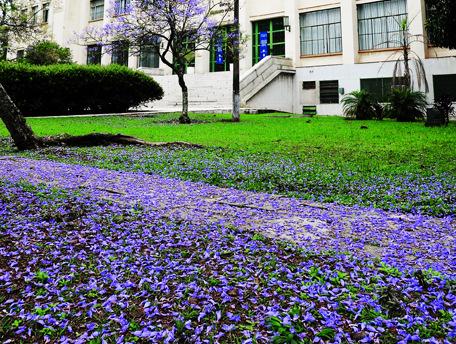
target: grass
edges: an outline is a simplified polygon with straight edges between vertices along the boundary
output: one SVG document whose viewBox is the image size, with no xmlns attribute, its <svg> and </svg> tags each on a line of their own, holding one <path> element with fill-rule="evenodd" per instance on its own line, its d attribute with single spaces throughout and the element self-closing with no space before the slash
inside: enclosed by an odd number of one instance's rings
<svg viewBox="0 0 456 344">
<path fill-rule="evenodd" d="M 202 144 L 208 148 L 198 151 L 173 151 L 169 152 L 132 149 L 77 149 L 64 155 L 47 152 L 48 157 L 76 163 L 81 162 L 105 168 L 137 170 L 190 180 L 257 191 L 273 192 L 326 202 L 337 202 L 349 205 L 372 206 L 387 209 L 444 215 L 454 213 L 456 195 L 453 189 L 456 182 L 456 127 L 454 123 L 445 128 L 427 128 L 421 123 L 399 123 L 392 121 L 349 121 L 339 117 L 317 117 L 312 119 L 280 114 L 244 115 L 240 124 L 229 123 L 229 115 L 192 114 L 197 123 L 187 126 L 176 124 L 177 115 L 163 115 L 152 117 L 96 117 L 62 118 L 29 118 L 28 122 L 38 135 L 55 135 L 65 133 L 77 135 L 93 132 L 123 133 L 151 141 L 185 141 Z M 2 126 L 0 135 L 7 136 L 6 131 Z"/>
<path fill-rule="evenodd" d="M 362 168 L 389 169 L 393 168 L 441 171 L 456 171 L 456 164 L 453 159 L 456 154 L 456 128 L 454 124 L 447 128 L 425 128 L 422 123 L 398 123 L 390 121 L 371 121 L 367 122 L 347 121 L 337 117 L 320 117 L 309 119 L 298 117 L 281 117 L 277 114 L 244 116 L 240 124 L 233 124 L 222 121 L 230 119 L 228 115 L 193 115 L 193 118 L 205 122 L 187 126 L 183 126 L 168 122 L 175 116 L 142 117 L 39 118 L 29 118 L 28 122 L 38 135 L 55 135 L 65 133 L 77 135 L 95 132 L 123 133 L 151 141 L 168 141 L 181 140 L 206 145 L 253 152 L 273 152 L 300 157 L 310 161 L 342 163 L 352 163 Z M 2 125 L 0 135 L 7 136 L 7 130 Z M 366 125 L 369 129 L 360 129 Z"/>
</svg>

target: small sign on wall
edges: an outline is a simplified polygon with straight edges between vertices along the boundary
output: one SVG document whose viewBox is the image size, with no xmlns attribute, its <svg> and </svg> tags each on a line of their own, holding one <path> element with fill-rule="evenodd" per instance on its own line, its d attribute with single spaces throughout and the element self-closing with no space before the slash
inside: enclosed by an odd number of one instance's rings
<svg viewBox="0 0 456 344">
<path fill-rule="evenodd" d="M 269 55 L 268 34 L 268 32 L 260 32 L 259 35 L 259 59 L 260 61 Z"/>
<path fill-rule="evenodd" d="M 222 39 L 218 39 L 216 43 L 215 58 L 215 63 L 218 65 L 223 65 L 224 63 L 224 58 L 223 45 L 223 41 Z"/>
</svg>

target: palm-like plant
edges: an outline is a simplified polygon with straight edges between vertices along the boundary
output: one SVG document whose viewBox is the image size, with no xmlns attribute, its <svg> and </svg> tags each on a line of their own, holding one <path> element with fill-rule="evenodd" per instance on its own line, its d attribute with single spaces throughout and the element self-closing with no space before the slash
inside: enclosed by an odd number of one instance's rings
<svg viewBox="0 0 456 344">
<path fill-rule="evenodd" d="M 378 107 L 379 105 L 375 99 L 371 95 L 368 91 L 364 90 L 358 90 L 350 93 L 342 99 L 343 109 L 345 117 L 352 118 L 358 120 L 368 120 L 377 117 Z"/>
<path fill-rule="evenodd" d="M 407 87 L 402 88 L 393 88 L 389 97 L 389 102 L 386 106 L 386 112 L 388 117 L 395 118 L 400 122 L 411 122 L 423 119 L 426 112 L 427 105 L 426 96 L 423 92 L 418 91 L 414 91 Z"/>
<path fill-rule="evenodd" d="M 423 62 L 419 55 L 416 54 L 412 48 L 412 45 L 417 43 L 426 44 L 426 40 L 424 36 L 419 34 L 418 35 L 412 34 L 410 28 L 412 21 L 409 21 L 407 17 L 402 20 L 396 20 L 399 28 L 399 35 L 390 39 L 382 44 L 388 43 L 390 45 L 399 47 L 399 50 L 393 52 L 385 62 L 394 61 L 393 80 L 393 87 L 405 87 L 414 89 L 413 88 L 415 78 L 419 90 L 424 89 L 425 93 L 429 92 L 429 86 Z"/>
</svg>

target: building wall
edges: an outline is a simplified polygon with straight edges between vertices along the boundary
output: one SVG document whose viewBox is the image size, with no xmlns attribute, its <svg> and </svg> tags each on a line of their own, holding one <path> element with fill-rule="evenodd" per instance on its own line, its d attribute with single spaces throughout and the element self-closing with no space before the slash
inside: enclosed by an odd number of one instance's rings
<svg viewBox="0 0 456 344">
<path fill-rule="evenodd" d="M 190 110 L 207 107 L 213 109 L 228 109 L 231 107 L 232 91 L 232 73 L 228 72 L 222 72 L 218 73 L 192 74 L 185 75 L 186 83 L 189 89 L 189 104 Z M 164 109 L 170 109 L 180 106 L 182 97 L 178 83 L 177 76 L 173 75 L 154 76 L 154 78 L 162 87 L 165 95 L 163 99 L 149 104 L 149 108 Z"/>
<path fill-rule="evenodd" d="M 246 75 L 252 67 L 252 34 L 252 23 L 264 19 L 289 17 L 290 29 L 285 32 L 285 56 L 293 61 L 296 73 L 293 77 L 289 76 L 273 82 L 250 101 L 250 106 L 263 107 L 275 102 L 277 108 L 299 113 L 304 103 L 310 101 L 309 95 L 302 95 L 302 81 L 313 81 L 338 80 L 341 92 L 346 94 L 360 87 L 360 79 L 365 78 L 388 77 L 392 75 L 392 62 L 387 62 L 398 49 L 360 51 L 358 40 L 358 21 L 357 6 L 366 3 L 376 2 L 376 0 L 241 0 L 241 31 L 248 38 L 242 52 L 241 73 Z M 87 49 L 77 43 L 76 33 L 81 32 L 88 26 L 102 25 L 108 19 L 106 15 L 102 20 L 90 22 L 90 0 L 52 0 L 50 19 L 47 25 L 49 36 L 60 44 L 71 48 L 75 61 L 82 64 L 87 62 Z M 301 56 L 300 14 L 332 8 L 341 8 L 342 51 L 331 54 L 308 56 Z M 210 52 L 206 51 L 197 51 L 196 56 L 195 67 L 190 70 L 187 79 L 191 85 L 200 89 L 194 92 L 196 99 L 206 99 L 208 104 L 217 101 L 225 105 L 231 102 L 229 73 L 209 73 Z M 433 74 L 456 74 L 456 51 L 437 48 L 421 43 L 415 43 L 412 47 L 413 53 L 423 59 L 430 83 L 429 101 L 434 99 L 432 80 Z M 160 62 L 159 68 L 143 70 L 157 78 L 165 87 L 166 96 L 161 104 L 172 104 L 178 101 L 180 93 L 179 88 L 170 68 Z M 407 0 L 408 17 L 413 18 L 410 29 L 412 34 L 425 35 L 424 20 L 424 0 Z M 319 105 L 319 93 L 316 89 L 314 102 L 319 108 L 321 114 L 341 114 L 341 108 L 339 104 Z M 284 95 L 278 85 L 290 85 L 292 91 Z M 137 56 L 130 56 L 129 67 L 137 68 Z M 103 54 L 102 64 L 109 64 L 112 58 L 107 54 Z M 111 0 L 105 0 L 105 10 L 110 6 Z"/>
</svg>

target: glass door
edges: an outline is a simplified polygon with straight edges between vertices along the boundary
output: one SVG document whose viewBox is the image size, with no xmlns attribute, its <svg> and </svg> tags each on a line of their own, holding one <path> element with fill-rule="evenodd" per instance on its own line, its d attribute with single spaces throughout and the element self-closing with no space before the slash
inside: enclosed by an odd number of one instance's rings
<svg viewBox="0 0 456 344">
<path fill-rule="evenodd" d="M 270 55 L 274 56 L 285 57 L 285 30 L 282 16 L 281 17 L 254 22 L 252 23 L 253 27 L 253 66 L 267 56 Z"/>
<path fill-rule="evenodd" d="M 210 72 L 219 72 L 230 71 L 230 66 L 233 62 L 232 46 L 230 37 L 234 27 L 232 26 L 224 26 L 219 28 L 216 36 L 211 43 L 210 52 Z"/>
</svg>

